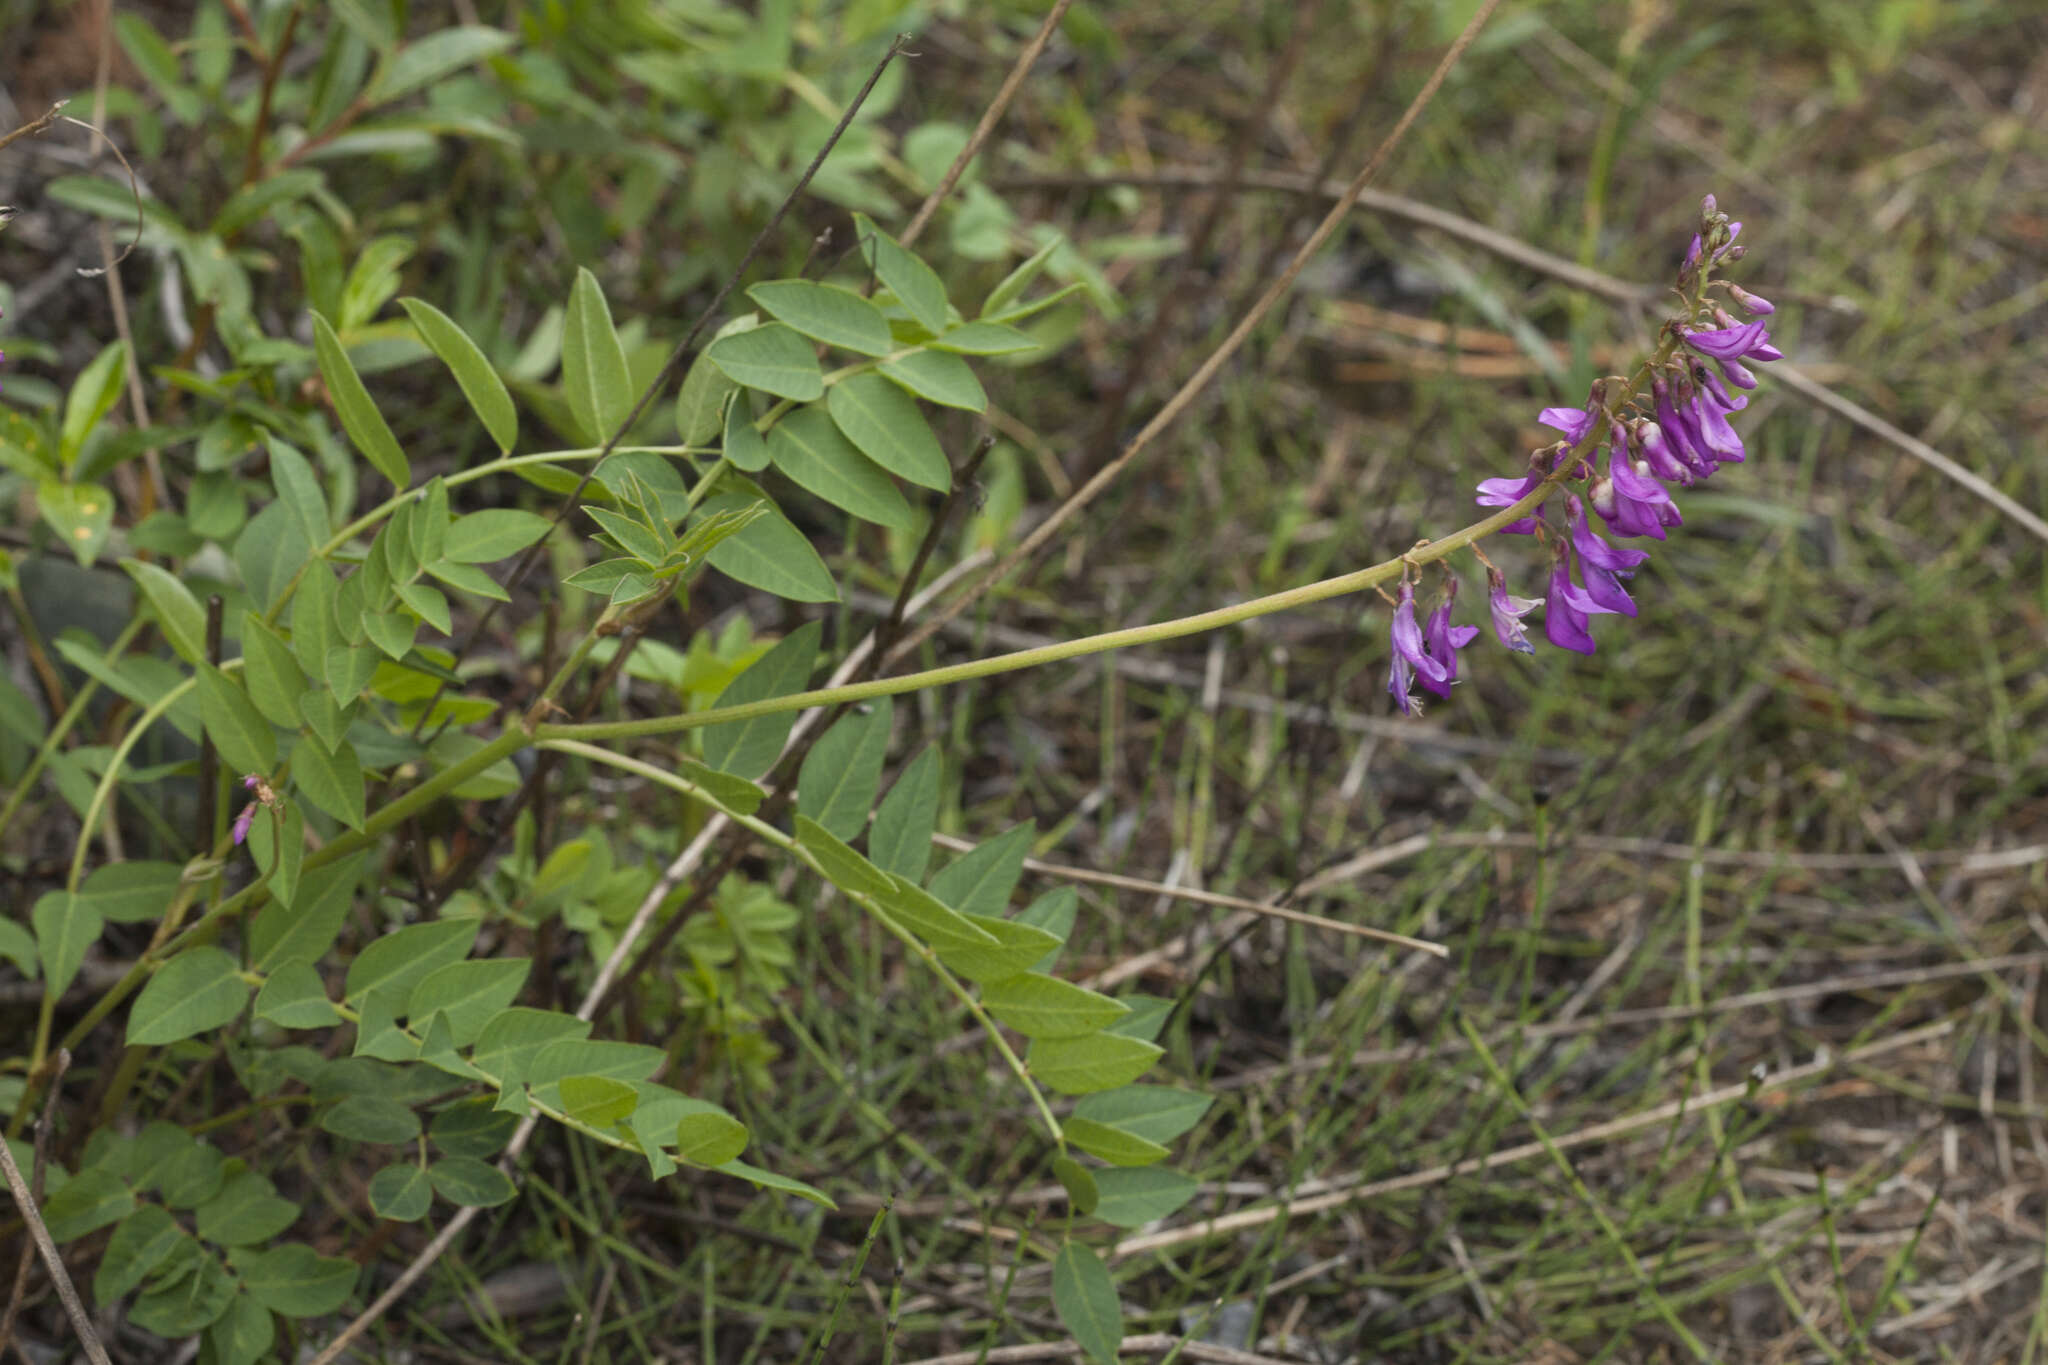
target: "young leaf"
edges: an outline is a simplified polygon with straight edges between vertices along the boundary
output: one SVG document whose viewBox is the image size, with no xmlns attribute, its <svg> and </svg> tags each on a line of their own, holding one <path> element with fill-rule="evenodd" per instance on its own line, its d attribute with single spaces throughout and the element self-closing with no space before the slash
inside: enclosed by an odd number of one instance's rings
<svg viewBox="0 0 2048 1365">
<path fill-rule="evenodd" d="M 1095 1172 L 1100 1198 L 1092 1212 L 1095 1217 L 1118 1227 L 1137 1228 L 1171 1215 L 1193 1198 L 1199 1187 L 1194 1179 L 1182 1172 L 1154 1165 Z"/>
<path fill-rule="evenodd" d="M 880 804 L 868 840 L 868 849 L 876 867 L 911 882 L 921 882 L 928 864 L 938 804 L 940 765 L 936 749 L 928 745 L 902 772 Z"/>
<path fill-rule="evenodd" d="M 996 285 L 984 300 L 979 312 L 979 317 L 986 318 L 1003 313 L 1019 298 L 1043 269 L 1065 241 L 1056 235 Z"/>
<path fill-rule="evenodd" d="M 842 435 L 826 411 L 807 406 L 791 413 L 770 430 L 766 441 L 773 462 L 782 472 L 808 491 L 862 519 L 896 529 L 906 529 L 911 523 L 910 508 L 887 475 Z"/>
<path fill-rule="evenodd" d="M 986 393 L 970 367 L 958 355 L 924 349 L 881 363 L 879 372 L 909 391 L 934 403 L 980 413 L 988 407 Z"/>
<path fill-rule="evenodd" d="M 1166 1147 L 1112 1126 L 1076 1116 L 1063 1121 L 1062 1130 L 1068 1141 L 1091 1155 L 1117 1166 L 1134 1167 L 1156 1164 L 1169 1154 Z"/>
<path fill-rule="evenodd" d="M 337 414 L 352 443 L 365 458 L 396 487 L 402 489 L 410 484 L 409 464 L 405 454 L 363 384 L 332 326 L 317 310 L 312 314 L 317 361 Z"/>
<path fill-rule="evenodd" d="M 160 1045 L 176 1042 L 222 1026 L 236 1018 L 250 998 L 252 988 L 240 978 L 237 961 L 219 947 L 204 945 L 183 952 L 159 967 L 132 1004 L 126 1033 L 129 1045 Z"/>
<path fill-rule="evenodd" d="M 886 318 L 880 309 L 857 293 L 841 287 L 804 280 L 784 280 L 753 285 L 747 292 L 750 298 L 772 316 L 815 341 L 870 356 L 883 356 L 896 349 Z"/>
<path fill-rule="evenodd" d="M 1164 1052 L 1155 1045 L 1103 1032 L 1074 1037 L 1034 1039 L 1026 1061 L 1031 1071 L 1052 1088 L 1068 1094 L 1086 1094 L 1127 1084 L 1149 1069 Z"/>
<path fill-rule="evenodd" d="M 1010 354 L 1040 349 L 1041 343 L 1025 333 L 1008 326 L 991 322 L 977 321 L 963 324 L 934 339 L 930 344 L 932 349 L 963 354 L 988 355 Z"/>
<path fill-rule="evenodd" d="M 827 397 L 828 413 L 846 438 L 877 465 L 913 483 L 942 492 L 951 487 L 951 469 L 940 446 L 914 400 L 889 379 L 872 372 L 853 375 L 833 386 Z"/>
<path fill-rule="evenodd" d="M 679 390 L 676 405 L 676 418 L 680 442 L 687 446 L 702 446 L 721 431 L 727 401 L 737 387 L 727 375 L 700 353 L 693 362 Z"/>
<path fill-rule="evenodd" d="M 379 1217 L 398 1222 L 413 1222 L 425 1216 L 431 1206 L 432 1191 L 425 1168 L 415 1163 L 403 1162 L 384 1167 L 370 1179 L 368 1191 L 371 1208 Z"/>
<path fill-rule="evenodd" d="M 861 831 L 873 806 L 892 728 L 893 705 L 886 697 L 850 712 L 825 732 L 807 757 L 798 776 L 797 810 L 840 839 L 851 839 Z"/>
<path fill-rule="evenodd" d="M 948 322 L 948 306 L 944 285 L 927 264 L 880 231 L 865 215 L 855 214 L 855 221 L 863 256 L 877 276 L 917 322 L 929 332 L 936 334 L 945 330 Z"/>
<path fill-rule="evenodd" d="M 1092 1034 L 1127 1013 L 1123 1003 L 1073 983 L 1036 973 L 1025 973 L 986 985 L 982 993 L 983 1003 L 999 1021 L 1032 1039 L 1060 1039 Z"/>
<path fill-rule="evenodd" d="M 935 896 L 965 912 L 1001 916 L 1019 879 L 1035 833 L 1035 822 L 1026 821 L 968 851 L 932 877 L 929 888 Z"/>
<path fill-rule="evenodd" d="M 289 1244 L 236 1259 L 244 1288 L 262 1305 L 287 1317 L 316 1317 L 335 1311 L 348 1299 L 360 1268 L 351 1260 L 319 1256 L 312 1247 L 301 1244 Z"/>
<path fill-rule="evenodd" d="M 429 303 L 413 297 L 399 300 L 422 340 L 450 370 L 475 412 L 502 453 L 509 454 L 517 442 L 517 411 L 503 382 L 479 346 L 452 319 Z"/>
<path fill-rule="evenodd" d="M 100 936 L 104 926 L 101 913 L 88 899 L 78 894 L 58 890 L 46 893 L 36 900 L 32 913 L 38 953 L 42 965 L 46 991 L 54 998 L 61 996 L 71 983 L 91 946 Z"/>
<path fill-rule="evenodd" d="M 168 644 L 185 662 L 197 665 L 206 659 L 206 611 L 183 581 L 158 565 L 135 559 L 123 559 L 121 564 L 143 593 L 152 610 Z"/>
<path fill-rule="evenodd" d="M 566 313 L 562 345 L 563 386 L 573 416 L 588 445 L 600 445 L 621 427 L 632 408 L 635 395 L 622 346 L 617 335 L 601 287 L 590 271 L 579 267 Z"/>
<path fill-rule="evenodd" d="M 824 394 L 823 374 L 811 345 L 799 333 L 785 324 L 775 323 L 722 337 L 707 347 L 703 355 L 737 384 L 800 402 L 813 401 Z"/>
<path fill-rule="evenodd" d="M 787 695 L 800 690 L 809 679 L 823 627 L 819 622 L 809 622 L 792 632 L 733 680 L 720 695 L 714 708 L 730 707 Z M 704 758 L 713 768 L 753 780 L 765 774 L 780 755 L 796 714 L 789 711 L 703 727 Z"/>
<path fill-rule="evenodd" d="M 345 740 L 330 754 L 318 740 L 301 741 L 293 750 L 291 778 L 295 788 L 318 809 L 358 830 L 362 829 L 366 815 L 364 777 L 355 749 Z"/>
<path fill-rule="evenodd" d="M 1069 1241 L 1061 1246 L 1053 1265 L 1053 1294 L 1056 1313 L 1091 1361 L 1099 1365 L 1116 1365 L 1123 1334 L 1120 1306 L 1112 1278 L 1098 1255 L 1091 1248 Z"/>
</svg>

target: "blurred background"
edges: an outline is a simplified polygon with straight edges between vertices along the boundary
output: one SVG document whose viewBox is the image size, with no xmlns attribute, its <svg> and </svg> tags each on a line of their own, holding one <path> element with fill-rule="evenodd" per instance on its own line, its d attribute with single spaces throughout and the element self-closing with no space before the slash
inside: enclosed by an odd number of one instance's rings
<svg viewBox="0 0 2048 1365">
<path fill-rule="evenodd" d="M 1646 352 L 1706 192 L 1745 225 L 1734 279 L 1777 303 L 1771 334 L 1808 384 L 1764 378 L 1740 424 L 1751 457 L 1679 501 L 1687 520 L 1634 579 L 1638 619 L 1601 618 L 1596 656 L 1475 646 L 1455 694 L 1415 722 L 1390 713 L 1385 604 L 1345 598 L 1206 637 L 918 696 L 897 754 L 946 747 L 949 831 L 973 839 L 1034 818 L 1043 862 L 1137 878 L 1142 889 L 1089 886 L 1066 971 L 1169 999 L 1169 1074 L 1222 1097 L 1182 1147 L 1203 1195 L 1111 1256 L 1131 1326 L 1290 1361 L 2035 1360 L 2045 1344 L 2048 892 L 2048 457 L 2041 376 L 2048 361 L 2048 19 L 2028 4 L 1929 0 L 1693 5 L 1504 4 L 1389 156 L 1361 207 L 1215 383 L 1032 567 L 925 647 L 931 664 L 1185 614 L 1363 566 L 1475 520 L 1471 489 L 1551 438 L 1534 417 Z M 846 249 L 854 209 L 897 228 L 943 171 L 1046 10 L 1040 5 L 817 0 L 285 5 L 0 1 L 0 69 L 10 127 L 62 97 L 119 141 L 151 206 L 141 245 L 117 273 L 150 395 L 194 435 L 120 472 L 113 546 L 233 467 L 238 413 L 194 382 L 267 362 L 258 341 L 305 342 L 303 307 L 368 254 L 482 341 L 541 423 L 557 418 L 558 305 L 578 264 L 599 273 L 640 375 L 682 336 L 897 31 L 917 35 L 750 279 Z M 745 1054 L 707 1023 L 701 1060 L 802 1177 L 854 1194 L 830 1217 L 724 1186 L 650 1185 L 632 1165 L 542 1143 L 538 1164 L 603 1220 L 597 1237 L 522 1199 L 387 1331 L 501 1358 L 553 1356 L 602 1280 L 621 1295 L 599 1344 L 614 1359 L 785 1359 L 841 1285 L 875 1208 L 896 1201 L 831 1354 L 908 1359 L 1049 1335 L 1032 1229 L 1062 1210 L 1011 1091 L 976 1049 L 934 1049 L 958 1023 L 873 944 L 846 951 L 830 911 L 791 928 L 790 962 L 758 988 Z M 988 373 L 994 449 L 935 567 L 1011 545 L 1107 461 L 1223 338 L 1397 121 L 1475 7 L 1466 3 L 1075 3 L 984 155 L 920 244 L 958 297 L 975 298 L 1055 232 L 1074 299 L 1036 320 L 1044 354 Z M 117 329 L 107 282 L 77 275 L 135 232 L 123 174 L 68 124 L 0 154 L 6 404 L 46 412 Z M 125 620 L 126 577 L 58 558 L 15 473 L 0 473 L 12 597 L 47 634 Z M 389 311 L 360 319 L 372 384 L 419 469 L 481 459 L 482 436 Z M 354 111 L 342 68 L 364 24 L 426 34 L 460 20 L 515 36 L 485 61 L 437 75 L 403 111 Z M 810 526 L 852 592 L 830 619 L 843 639 L 885 610 L 917 537 L 848 544 L 825 518 Z M 748 616 L 766 634 L 802 619 L 792 605 L 714 583 L 657 637 L 678 652 Z M 1184 891 L 1287 904 L 1443 943 L 1448 958 L 1233 915 Z M 281 131 L 257 160 L 244 144 L 267 77 L 238 39 L 244 20 L 273 39 L 297 13 L 276 79 Z M 540 616 L 527 600 L 478 685 L 514 697 Z M 56 803 L 5 869 L 23 887 L 70 853 Z M 675 836 L 626 804 L 611 826 L 619 863 L 671 857 Z M 318 181 L 224 215 L 260 159 Z M 1547 563 L 1511 537 L 1487 545 L 1520 593 L 1540 596 Z M 1927 461 L 1929 448 L 2034 514 L 2031 526 Z M 542 1288 L 465 1314 L 457 1285 Z M 983 423 L 955 412 L 937 427 L 949 453 L 968 450 Z M 1482 619 L 1483 574 L 1458 556 L 1467 619 Z M 798 1015 L 845 1073 L 796 1043 L 777 1010 Z M 488 496 L 545 510 L 544 493 L 508 479 Z M 592 817 L 600 794 L 569 790 L 553 819 Z M 169 837 L 128 811 L 131 840 Z"/>
</svg>

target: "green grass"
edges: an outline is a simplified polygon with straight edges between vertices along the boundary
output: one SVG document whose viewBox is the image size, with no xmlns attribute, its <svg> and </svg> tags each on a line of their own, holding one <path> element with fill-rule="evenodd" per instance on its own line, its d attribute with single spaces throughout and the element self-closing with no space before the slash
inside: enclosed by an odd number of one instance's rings
<svg viewBox="0 0 2048 1365">
<path fill-rule="evenodd" d="M 1296 899 L 1297 908 L 1442 942 L 1447 959 L 1268 921 L 1220 938 L 1222 909 L 1087 885 L 1066 971 L 1172 1000 L 1164 1078 L 1220 1097 L 1175 1157 L 1205 1183 L 1194 1205 L 1110 1255 L 1131 1333 L 1185 1334 L 1291 1361 L 2041 1360 L 2047 1116 L 2037 981 L 2048 954 L 2048 859 L 1967 860 L 2048 842 L 2048 557 L 2028 533 L 1916 461 L 1766 378 L 1741 425 L 1751 458 L 1681 501 L 1687 520 L 1635 579 L 1638 620 L 1603 619 L 1597 656 L 1512 656 L 1483 639 L 1455 696 L 1415 724 L 1388 715 L 1384 605 L 1341 601 L 1182 644 L 904 699 L 909 734 L 949 746 L 949 829 L 974 838 L 1035 818 L 1044 861 L 1269 900 L 1362 853 L 1426 835 L 1429 846 Z M 2020 5 L 1734 6 L 1620 35 L 1630 7 L 1511 7 L 1453 76 L 1376 184 L 1632 283 L 1667 279 L 1706 189 L 1747 224 L 1737 280 L 1778 301 L 1774 332 L 1792 362 L 2038 509 L 2045 504 L 2042 131 L 2019 114 L 2040 27 Z M 949 1046 L 965 1015 L 829 891 L 800 879 L 777 888 L 802 910 L 793 978 L 762 1027 L 781 1052 L 766 1090 L 721 1067 L 715 1038 L 685 1039 L 684 1069 L 754 1129 L 752 1160 L 831 1190 L 836 1214 L 727 1183 L 648 1182 L 644 1164 L 554 1135 L 536 1142 L 523 1198 L 483 1217 L 373 1339 L 438 1360 L 896 1361 L 1063 1337 L 1046 1295 L 1063 1202 L 1023 1098 L 984 1046 Z M 1057 639 L 1172 617 L 1357 567 L 1470 521 L 1470 485 L 1521 465 L 1541 406 L 1579 401 L 1592 374 L 1633 364 L 1658 322 L 1451 239 L 1363 212 L 1215 387 L 1030 573 L 925 648 L 924 667 L 1012 646 L 1005 629 Z M 1218 164 L 1287 35 L 1291 6 L 1103 7 L 1112 43 L 1081 45 L 1027 86 L 989 173 L 1091 172 L 1098 191 L 1016 190 L 1012 203 L 1084 240 L 1185 231 L 1201 207 L 1187 191 L 1115 188 L 1120 172 Z M 991 396 L 1078 480 L 1097 408 L 1164 290 L 1186 296 L 1130 412 L 1142 422 L 1256 298 L 1273 242 L 1300 238 L 1322 202 L 1242 193 L 1205 261 L 1134 262 L 1117 278 L 1132 312 L 1092 323 L 1055 365 L 991 378 Z M 1419 85 L 1463 6 L 1328 6 L 1251 165 L 1306 174 L 1353 119 L 1348 176 Z M 1503 376 L 1416 367 L 1388 378 L 1343 377 L 1370 354 L 1326 313 L 1332 299 L 1566 346 Z M 911 77 L 920 100 L 970 123 L 1008 60 L 970 17 L 946 23 Z M 562 827 L 670 807 L 611 788 L 556 796 Z M 1521 593 L 1541 591 L 1533 546 L 1488 544 Z M 1040 461 L 1016 457 L 1034 512 L 1055 500 Z M 454 1306 L 515 1278 L 532 1293 L 481 1312 Z M 418 1249 L 410 1231 L 379 1251 L 393 1274 Z M 1588 77 L 1586 62 L 1624 73 L 1625 99 Z M 354 1176 L 330 1170 L 332 1202 L 348 1208 Z M 965 418 L 940 429 L 949 452 L 973 438 Z M 1460 562 L 1468 615 L 1485 580 Z"/>
</svg>

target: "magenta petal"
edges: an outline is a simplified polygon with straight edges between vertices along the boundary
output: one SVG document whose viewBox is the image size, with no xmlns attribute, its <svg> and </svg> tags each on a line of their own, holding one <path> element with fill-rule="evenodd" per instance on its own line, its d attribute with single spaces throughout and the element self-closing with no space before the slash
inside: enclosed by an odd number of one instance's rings
<svg viewBox="0 0 2048 1365">
<path fill-rule="evenodd" d="M 1738 359 L 1751 353 L 1759 342 L 1767 340 L 1764 324 L 1760 321 L 1729 327 L 1698 331 L 1688 331 L 1683 334 L 1684 342 L 1700 353 L 1719 359 Z"/>
<path fill-rule="evenodd" d="M 239 845 L 243 843 L 253 822 L 258 807 L 257 803 L 252 802 L 244 807 L 233 822 L 232 831 L 233 844 Z"/>
<path fill-rule="evenodd" d="M 1577 591 L 1571 585 L 1566 561 L 1560 556 L 1554 563 L 1550 581 L 1550 594 L 1546 601 L 1544 626 L 1546 635 L 1552 645 L 1584 654 L 1594 654 L 1596 645 L 1588 627 L 1585 612 L 1577 607 L 1567 595 L 1567 589 L 1575 596 Z"/>
</svg>

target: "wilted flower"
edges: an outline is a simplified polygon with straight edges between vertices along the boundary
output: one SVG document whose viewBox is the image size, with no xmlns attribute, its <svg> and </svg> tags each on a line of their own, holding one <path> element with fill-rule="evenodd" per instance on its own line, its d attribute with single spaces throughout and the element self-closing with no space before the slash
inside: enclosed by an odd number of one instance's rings
<svg viewBox="0 0 2048 1365">
<path fill-rule="evenodd" d="M 1518 652 L 1534 654 L 1534 647 L 1528 640 L 1520 618 L 1545 602 L 1543 598 L 1528 599 L 1509 595 L 1504 574 L 1496 568 L 1489 568 L 1489 600 L 1493 626 L 1497 637 L 1503 645 Z"/>
</svg>

